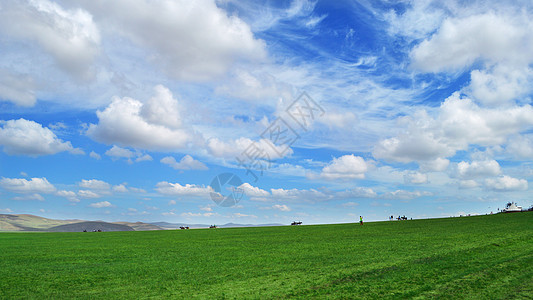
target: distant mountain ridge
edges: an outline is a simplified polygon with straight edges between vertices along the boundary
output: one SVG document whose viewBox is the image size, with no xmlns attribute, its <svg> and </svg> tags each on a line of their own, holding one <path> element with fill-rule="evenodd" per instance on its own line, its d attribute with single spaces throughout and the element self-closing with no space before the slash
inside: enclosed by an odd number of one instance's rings
<svg viewBox="0 0 533 300">
<path fill-rule="evenodd" d="M 91 231 L 99 229 L 103 231 L 127 231 L 164 230 L 161 227 L 151 224 L 139 222 L 134 223 L 130 222 L 110 222 L 96 221 L 74 220 L 60 220 L 50 219 L 33 215 L 25 214 L 0 214 L 0 231 L 34 231 L 57 232 L 73 232 L 86 230 Z"/>
<path fill-rule="evenodd" d="M 198 228 L 209 228 L 211 224 L 198 224 L 180 223 L 158 222 L 147 223 L 139 222 L 115 222 L 91 221 L 74 219 L 68 220 L 55 220 L 28 214 L 0 214 L 0 231 L 33 231 L 56 232 L 81 232 L 85 230 L 90 231 L 96 230 L 109 231 L 141 231 L 154 230 L 177 229 L 181 227 Z M 274 223 L 268 224 L 245 224 L 227 223 L 222 225 L 216 224 L 217 227 L 222 228 L 247 227 L 285 226 L 285 224 Z"/>
<path fill-rule="evenodd" d="M 180 223 L 158 222 L 151 222 L 150 224 L 156 225 L 162 228 L 167 229 L 176 229 L 181 227 L 185 227 L 187 226 L 191 228 L 209 228 L 210 226 L 211 225 L 203 224 L 198 224 Z M 245 224 L 229 223 L 225 223 L 227 224 L 220 225 L 216 225 L 217 227 L 222 228 L 248 227 L 258 227 L 279 226 L 283 226 L 287 224 L 272 223 L 268 224 Z"/>
</svg>

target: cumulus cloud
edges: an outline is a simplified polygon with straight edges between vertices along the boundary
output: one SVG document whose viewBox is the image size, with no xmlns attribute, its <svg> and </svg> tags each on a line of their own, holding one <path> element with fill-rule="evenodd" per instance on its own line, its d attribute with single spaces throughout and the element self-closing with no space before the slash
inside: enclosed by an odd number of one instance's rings
<svg viewBox="0 0 533 300">
<path fill-rule="evenodd" d="M 79 202 L 81 201 L 77 198 L 77 194 L 74 192 L 72 191 L 60 190 L 56 192 L 56 194 L 57 196 L 64 197 L 69 201 L 75 203 Z"/>
<path fill-rule="evenodd" d="M 92 203 L 88 206 L 95 208 L 102 208 L 111 207 L 113 206 L 110 202 L 106 201 L 101 201 L 103 202 L 98 202 Z"/>
<path fill-rule="evenodd" d="M 490 178 L 485 180 L 485 187 L 490 190 L 499 191 L 503 192 L 504 191 L 511 191 L 528 190 L 528 181 L 524 179 L 518 179 L 505 175 L 497 178 Z"/>
<path fill-rule="evenodd" d="M 419 162 L 421 166 L 425 163 L 440 160 L 444 161 L 446 157 L 450 157 L 460 150 L 467 150 L 469 145 L 492 146 L 504 144 L 509 136 L 519 133 L 533 125 L 533 108 L 529 105 L 508 107 L 499 109 L 483 108 L 474 103 L 471 99 L 462 97 L 458 93 L 454 93 L 441 104 L 436 118 L 432 118 L 424 110 L 416 112 L 413 116 L 401 118 L 401 124 L 407 125 L 406 130 L 397 136 L 380 141 L 373 150 L 374 157 L 387 160 L 407 163 L 414 161 Z"/>
<path fill-rule="evenodd" d="M 487 13 L 446 19 L 436 33 L 415 47 L 411 52 L 412 66 L 424 72 L 436 72 L 460 70 L 470 66 L 480 60 L 485 62 L 484 66 L 471 71 L 471 82 L 464 90 L 475 99 L 485 105 L 494 106 L 502 104 L 509 104 L 531 91 L 533 86 L 530 82 L 533 77 L 533 71 L 529 66 L 533 61 L 533 54 L 529 50 L 533 45 L 533 36 L 532 32 L 533 24 L 526 15 L 518 13 L 513 14 L 491 13 Z"/>
<path fill-rule="evenodd" d="M 150 58 L 160 65 L 167 73 L 176 78 L 190 80 L 207 80 L 224 74 L 235 61 L 240 60 L 255 61 L 266 57 L 265 45 L 263 41 L 255 39 L 249 26 L 235 15 L 228 16 L 226 12 L 218 7 L 214 0 L 188 1 L 184 0 L 176 1 L 150 1 L 144 0 L 133 2 L 125 0 L 111 1 L 90 1 L 82 4 L 93 13 L 97 19 L 101 19 L 106 22 L 106 28 L 113 30 L 128 38 L 138 45 L 152 51 Z"/>
<path fill-rule="evenodd" d="M 484 177 L 490 177 L 498 175 L 502 172 L 499 163 L 494 160 L 486 160 L 484 161 L 474 161 L 470 163 L 463 161 L 457 164 L 457 174 L 460 178 L 467 179 L 477 178 Z"/>
<path fill-rule="evenodd" d="M 70 142 L 65 142 L 60 139 L 48 128 L 42 126 L 41 124 L 21 118 L 17 120 L 1 121 L 0 119 L 0 145 L 3 145 L 5 152 L 10 155 L 25 155 L 34 156 L 55 154 L 60 152 L 67 151 L 75 151 Z"/>
<path fill-rule="evenodd" d="M 408 172 L 408 173 L 404 175 L 404 182 L 407 184 L 424 184 L 428 182 L 428 175 L 423 173 L 417 172 Z"/>
<path fill-rule="evenodd" d="M 110 144 L 116 144 L 123 147 L 129 146 L 134 148 L 154 150 L 173 150 L 185 148 L 191 142 L 198 143 L 202 143 L 202 138 L 191 129 L 180 127 L 182 121 L 171 121 L 174 119 L 180 119 L 179 111 L 175 111 L 171 103 L 178 105 L 176 100 L 168 89 L 160 85 L 155 87 L 155 95 L 149 102 L 149 104 L 144 104 L 140 101 L 130 98 L 114 98 L 111 104 L 102 111 L 97 111 L 97 116 L 99 120 L 99 124 L 91 124 L 87 131 L 87 135 L 99 142 Z"/>
<path fill-rule="evenodd" d="M 112 190 L 115 192 L 119 192 L 123 193 L 128 192 L 128 188 L 124 185 L 126 184 L 121 184 L 113 186 Z"/>
<path fill-rule="evenodd" d="M 522 159 L 533 159 L 533 135 L 517 135 L 510 138 L 507 144 L 506 148 L 507 152 L 514 156 L 515 158 Z"/>
<path fill-rule="evenodd" d="M 53 58 L 58 67 L 79 79 L 84 80 L 92 78 L 91 65 L 99 51 L 100 37 L 99 31 L 90 14 L 85 10 L 79 8 L 70 10 L 65 9 L 58 4 L 47 0 L 22 1 L 13 1 L 9 0 L 3 2 L 0 12 L 0 30 L 13 38 L 32 42 Z M 27 98 L 24 103 L 32 103 Z"/>
<path fill-rule="evenodd" d="M 111 186 L 109 183 L 100 180 L 94 179 L 88 180 L 82 179 L 78 184 L 80 187 L 93 190 L 108 191 L 110 190 Z"/>
<path fill-rule="evenodd" d="M 365 176 L 365 172 L 368 170 L 369 166 L 368 164 L 362 157 L 351 154 L 352 155 L 345 155 L 341 157 L 337 158 L 333 158 L 331 162 L 322 169 L 320 176 L 325 179 L 331 180 L 342 179 L 363 179 Z"/>
<path fill-rule="evenodd" d="M 43 177 L 44 178 L 32 178 L 29 180 L 22 178 L 0 178 L 0 187 L 8 191 L 18 193 L 28 193 L 32 194 L 41 193 L 54 193 L 56 190 L 55 186 L 50 183 L 47 179 Z"/>
<path fill-rule="evenodd" d="M 161 159 L 160 162 L 168 165 L 174 169 L 179 170 L 207 170 L 208 168 L 206 165 L 201 162 L 196 160 L 192 157 L 190 155 L 186 155 L 179 161 L 181 162 L 177 162 L 174 157 L 168 156 Z"/>
<path fill-rule="evenodd" d="M 178 183 L 171 183 L 164 181 L 156 184 L 156 188 L 155 190 L 162 194 L 169 195 L 193 196 L 202 197 L 209 197 L 211 192 L 215 192 L 210 186 L 206 187 L 192 184 L 188 184 L 182 185 Z"/>
<path fill-rule="evenodd" d="M 269 192 L 259 188 L 260 187 L 255 187 L 251 185 L 248 183 L 244 183 L 238 187 L 243 190 L 245 194 L 249 197 L 256 199 L 262 198 L 271 196 Z"/>
<path fill-rule="evenodd" d="M 507 104 L 514 100 L 516 100 L 527 93 L 532 90 L 533 69 L 522 66 L 518 67 L 505 64 L 499 64 L 487 69 L 471 71 L 471 81 L 467 91 L 476 99 L 485 105 L 494 106 L 501 104 Z"/>
<path fill-rule="evenodd" d="M 106 155 L 111 157 L 114 158 L 131 158 L 135 156 L 135 153 L 128 149 L 122 148 L 115 145 L 113 145 L 113 147 L 105 152 Z"/>
<path fill-rule="evenodd" d="M 79 190 L 78 192 L 78 196 L 84 198 L 98 198 L 103 197 L 100 194 L 90 190 Z"/>
<path fill-rule="evenodd" d="M 429 39 L 422 42 L 412 50 L 411 55 L 412 63 L 414 67 L 423 71 L 432 72 L 455 70 L 471 65 L 475 60 L 480 58 L 492 61 L 501 61 L 508 60 L 521 62 L 530 61 L 533 55 L 529 50 L 533 42 L 533 35 L 530 30 L 531 26 L 529 22 L 516 25 L 515 21 L 521 18 L 512 18 L 491 13 L 459 18 L 449 18 L 444 21 L 437 32 Z"/>
<path fill-rule="evenodd" d="M 22 106 L 29 107 L 34 105 L 36 101 L 34 90 L 34 84 L 33 80 L 30 76 L 13 73 L 12 71 L 6 69 L 0 68 L 0 100 L 9 101 L 17 105 Z"/>
</svg>

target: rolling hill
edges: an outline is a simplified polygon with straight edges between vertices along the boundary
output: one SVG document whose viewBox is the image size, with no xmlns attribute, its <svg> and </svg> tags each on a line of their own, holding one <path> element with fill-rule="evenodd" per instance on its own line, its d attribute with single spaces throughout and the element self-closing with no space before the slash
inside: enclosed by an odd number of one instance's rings
<svg viewBox="0 0 533 300">
<path fill-rule="evenodd" d="M 139 222 L 134 223 L 130 222 L 110 222 L 96 221 L 74 220 L 60 220 L 50 219 L 33 215 L 25 214 L 0 214 L 0 231 L 35 231 L 68 232 L 83 231 L 85 228 L 88 231 L 96 230 L 100 229 L 106 231 L 129 231 L 133 230 L 137 231 L 154 230 L 163 230 L 162 228 L 156 225 Z"/>
</svg>

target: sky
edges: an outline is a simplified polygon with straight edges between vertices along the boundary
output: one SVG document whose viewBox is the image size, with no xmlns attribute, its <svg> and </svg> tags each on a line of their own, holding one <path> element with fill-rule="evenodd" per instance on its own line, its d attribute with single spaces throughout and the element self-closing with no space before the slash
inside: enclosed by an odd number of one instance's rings
<svg viewBox="0 0 533 300">
<path fill-rule="evenodd" d="M 357 222 L 362 215 L 367 221 L 387 220 L 390 215 L 417 218 L 432 218 L 496 212 L 511 200 L 526 208 L 533 205 L 530 183 L 533 178 L 533 50 L 533 4 L 529 1 L 331 1 L 137 0 L 95 1 L 3 0 L 0 6 L 0 213 L 33 214 L 49 218 L 211 224 L 239 223 L 254 224 L 302 222 L 306 224 Z"/>
</svg>

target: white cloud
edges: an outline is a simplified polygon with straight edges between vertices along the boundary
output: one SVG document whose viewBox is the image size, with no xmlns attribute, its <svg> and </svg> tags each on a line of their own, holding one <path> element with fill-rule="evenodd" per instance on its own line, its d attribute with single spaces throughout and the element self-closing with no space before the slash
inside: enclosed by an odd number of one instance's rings
<svg viewBox="0 0 533 300">
<path fill-rule="evenodd" d="M 100 37 L 97 26 L 93 23 L 92 16 L 86 11 L 80 8 L 72 10 L 63 9 L 58 3 L 45 0 L 36 0 L 32 1 L 9 1 L 3 2 L 0 12 L 0 31 L 16 39 L 27 40 L 35 43 L 45 52 L 51 56 L 60 68 L 79 79 L 88 79 L 92 77 L 91 66 L 99 51 Z"/>
<path fill-rule="evenodd" d="M 101 201 L 103 202 L 98 202 L 92 203 L 88 206 L 95 208 L 100 208 L 111 207 L 113 206 L 110 202 L 106 201 Z"/>
<path fill-rule="evenodd" d="M 291 211 L 290 207 L 286 206 L 288 205 L 282 205 L 276 204 L 272 206 L 273 209 L 282 211 L 286 212 Z"/>
<path fill-rule="evenodd" d="M 330 180 L 343 179 L 362 179 L 365 177 L 365 173 L 368 169 L 368 164 L 362 157 L 351 154 L 352 155 L 345 155 L 339 158 L 335 158 L 326 166 L 322 170 L 320 177 Z"/>
<path fill-rule="evenodd" d="M 460 178 L 467 179 L 477 178 L 484 177 L 489 177 L 498 175 L 502 172 L 499 163 L 494 160 L 486 160 L 484 161 L 474 161 L 470 163 L 463 161 L 457 164 L 457 174 Z"/>
<path fill-rule="evenodd" d="M 479 186 L 478 182 L 474 181 L 476 180 L 469 179 L 467 180 L 460 180 L 459 182 L 459 186 L 460 188 L 465 189 L 474 188 Z"/>
<path fill-rule="evenodd" d="M 110 190 L 111 186 L 109 183 L 100 180 L 94 179 L 88 180 L 82 179 L 78 184 L 80 187 L 93 190 L 108 191 Z"/>
<path fill-rule="evenodd" d="M 97 111 L 99 123 L 90 125 L 87 131 L 87 135 L 99 142 L 142 149 L 157 150 L 174 150 L 184 148 L 191 142 L 200 143 L 204 140 L 191 129 L 187 129 L 184 127 L 179 127 L 180 121 L 172 121 L 173 119 L 180 120 L 179 112 L 173 108 L 168 111 L 164 110 L 170 103 L 175 102 L 177 107 L 177 100 L 173 98 L 171 92 L 165 87 L 159 85 L 155 87 L 155 96 L 149 100 L 149 104 L 144 104 L 140 101 L 130 98 L 114 98 L 111 104 L 102 111 Z M 154 108 L 161 104 L 161 109 Z"/>
<path fill-rule="evenodd" d="M 79 190 L 78 192 L 78 196 L 84 198 L 100 198 L 101 196 L 101 195 L 90 190 Z"/>
<path fill-rule="evenodd" d="M 10 208 L 6 208 L 4 209 L 0 209 L 0 212 L 7 213 L 12 213 L 13 212 Z"/>
<path fill-rule="evenodd" d="M 481 59 L 485 64 L 479 69 L 472 70 L 470 84 L 464 90 L 472 97 L 485 105 L 494 106 L 502 104 L 509 104 L 530 92 L 533 88 L 531 81 L 533 77 L 533 69 L 529 67 L 533 60 L 533 54 L 529 50 L 533 45 L 532 23 L 527 15 L 519 12 L 506 14 L 490 12 L 491 13 L 471 15 L 463 18 L 449 18 L 444 21 L 438 31 L 431 38 L 424 41 L 414 48 L 411 52 L 412 65 L 417 69 L 427 72 L 456 71 L 470 66 Z"/>
<path fill-rule="evenodd" d="M 392 10 L 385 14 L 385 18 L 389 24 L 388 31 L 391 36 L 395 36 L 399 34 L 405 36 L 415 39 L 423 38 L 433 31 L 438 28 L 445 16 L 445 12 L 433 1 L 411 1 L 409 4 L 409 8 L 402 13 Z"/>
<path fill-rule="evenodd" d="M 350 112 L 340 113 L 336 113 L 327 111 L 324 115 L 317 119 L 317 121 L 326 125 L 330 128 L 336 127 L 337 128 L 344 128 L 353 127 L 357 121 L 357 118 L 354 113 Z"/>
<path fill-rule="evenodd" d="M 336 197 L 347 198 L 374 198 L 378 195 L 377 194 L 373 189 L 366 187 L 357 187 L 344 191 L 337 192 L 335 195 Z"/>
<path fill-rule="evenodd" d="M 395 190 L 397 191 L 389 192 L 386 193 L 380 196 L 385 199 L 392 199 L 409 200 L 425 196 L 430 196 L 434 195 L 430 192 L 424 191 L 413 191 L 399 190 Z"/>
<path fill-rule="evenodd" d="M 435 158 L 437 159 L 427 161 L 423 161 L 419 162 L 420 168 L 421 171 L 438 172 L 446 170 L 448 167 L 450 162 L 448 159 L 440 158 Z"/>
<path fill-rule="evenodd" d="M 150 58 L 158 63 L 167 73 L 176 78 L 190 80 L 207 80 L 224 74 L 235 61 L 249 60 L 256 61 L 266 56 L 265 45 L 263 41 L 255 39 L 249 26 L 235 15 L 228 16 L 225 11 L 217 7 L 216 2 L 211 0 L 191 1 L 149 1 L 143 0 L 134 2 L 123 0 L 110 2 L 104 1 L 94 1 L 82 3 L 97 17 L 105 21 L 106 28 L 111 29 L 127 37 L 137 44 L 152 51 Z"/>
<path fill-rule="evenodd" d="M 515 157 L 521 159 L 533 159 L 533 140 L 532 135 L 518 135 L 510 138 L 506 146 L 506 150 Z"/>
<path fill-rule="evenodd" d="M 89 155 L 92 159 L 93 158 L 97 160 L 100 160 L 101 159 L 101 155 L 93 151 L 91 151 Z"/>
<path fill-rule="evenodd" d="M 234 217 L 239 218 L 256 218 L 258 217 L 254 215 L 250 215 L 239 213 L 235 213 L 231 215 Z"/>
<path fill-rule="evenodd" d="M 518 179 L 505 175 L 497 178 L 490 178 L 485 180 L 485 187 L 490 190 L 499 191 L 509 191 L 528 190 L 528 181 L 524 179 Z"/>
<path fill-rule="evenodd" d="M 195 196 L 200 197 L 210 197 L 210 192 L 214 192 L 210 186 L 206 187 L 197 185 L 189 184 L 181 185 L 178 183 L 171 183 L 164 181 L 156 184 L 156 191 L 162 194 L 169 195 Z"/>
<path fill-rule="evenodd" d="M 57 189 L 45 178 L 31 178 L 31 180 L 27 180 L 22 178 L 0 178 L 0 187 L 8 191 L 19 193 L 54 193 Z"/>
<path fill-rule="evenodd" d="M 428 183 L 428 175 L 423 173 L 417 172 L 408 172 L 408 173 L 404 175 L 404 182 L 407 184 L 423 184 Z"/>
<path fill-rule="evenodd" d="M 212 206 L 214 205 L 208 205 L 206 206 L 200 207 L 200 210 L 209 212 L 213 211 Z"/>
<path fill-rule="evenodd" d="M 170 200 L 168 203 L 168 205 L 176 205 L 177 202 L 174 200 Z"/>
<path fill-rule="evenodd" d="M 68 201 L 75 203 L 76 203 L 81 201 L 77 198 L 77 194 L 74 192 L 72 191 L 60 190 L 56 192 L 56 195 L 59 196 L 64 197 L 68 199 Z"/>
<path fill-rule="evenodd" d="M 517 99 L 532 90 L 533 69 L 526 67 L 517 67 L 501 63 L 489 69 L 481 70 L 473 70 L 471 73 L 471 81 L 468 90 L 474 98 L 486 105 L 492 105 L 505 104 Z"/>
<path fill-rule="evenodd" d="M 492 146 L 504 144 L 508 136 L 518 133 L 533 126 L 533 109 L 530 105 L 518 106 L 496 109 L 483 108 L 477 105 L 471 100 L 467 98 L 463 98 L 456 92 L 442 103 L 439 109 L 437 118 L 431 118 L 426 111 L 418 111 L 411 117 L 400 118 L 401 123 L 407 125 L 406 130 L 397 136 L 380 141 L 373 150 L 373 154 L 376 158 L 407 163 L 414 161 L 419 162 L 422 168 L 426 162 L 434 162 L 439 159 L 444 162 L 445 157 L 450 157 L 460 150 L 467 150 L 469 145 Z"/>
<path fill-rule="evenodd" d="M 269 197 L 270 193 L 269 192 L 259 188 L 260 187 L 255 187 L 251 185 L 248 183 L 244 183 L 238 187 L 242 189 L 247 196 L 253 198 L 260 198 Z"/>
<path fill-rule="evenodd" d="M 342 204 L 342 206 L 347 207 L 352 207 L 359 206 L 359 203 L 353 202 L 349 202 Z"/>
<path fill-rule="evenodd" d="M 185 217 L 211 217 L 217 215 L 216 213 L 200 213 L 184 212 L 185 213 L 181 213 L 180 216 Z"/>
<path fill-rule="evenodd" d="M 113 186 L 112 190 L 115 192 L 120 192 L 124 193 L 129 191 L 128 190 L 126 186 L 124 185 L 126 184 L 119 184 L 121 185 L 117 185 Z"/>
<path fill-rule="evenodd" d="M 105 152 L 106 155 L 115 158 L 131 158 L 135 156 L 135 153 L 128 149 L 122 148 L 115 145 L 113 145 L 113 147 Z"/>
<path fill-rule="evenodd" d="M 17 105 L 22 106 L 29 107 L 34 105 L 36 101 L 34 90 L 34 84 L 33 80 L 30 76 L 26 75 L 16 74 L 6 69 L 0 68 L 0 100 L 9 101 Z"/>
<path fill-rule="evenodd" d="M 248 70 L 238 69 L 231 72 L 230 79 L 224 84 L 216 88 L 216 93 L 247 100 L 258 101 L 272 101 L 272 99 L 277 99 L 281 97 L 287 99 L 292 98 L 292 86 L 284 82 L 280 82 L 267 71 L 259 71 L 251 72 Z"/>
<path fill-rule="evenodd" d="M 488 14 L 475 15 L 464 18 L 449 18 L 444 21 L 438 31 L 429 39 L 424 41 L 414 48 L 411 53 L 412 62 L 414 67 L 423 71 L 434 72 L 456 70 L 470 65 L 480 58 L 492 61 L 529 62 L 533 56 L 529 50 L 533 42 L 533 34 L 531 34 L 531 24 L 520 17 L 509 17 L 490 13 Z"/>
<path fill-rule="evenodd" d="M 17 120 L 2 121 L 0 120 L 0 144 L 4 146 L 4 151 L 10 155 L 27 155 L 34 156 L 54 154 L 65 151 L 72 151 L 74 150 L 70 142 L 65 142 L 60 139 L 49 129 L 36 122 L 27 120 L 21 118 Z"/>
<path fill-rule="evenodd" d="M 243 153 L 249 153 L 248 150 L 252 149 L 251 153 L 260 153 L 257 158 L 268 161 L 284 157 L 285 156 L 290 156 L 293 152 L 292 148 L 287 148 L 285 144 L 279 145 L 273 145 L 269 140 L 263 139 L 256 141 L 242 137 L 241 138 L 225 142 L 217 138 L 213 138 L 208 141 L 207 146 L 210 153 L 215 157 L 233 160 L 237 157 L 243 156 Z M 258 149 L 258 151 L 254 150 Z"/>
<path fill-rule="evenodd" d="M 143 155 L 139 155 L 135 160 L 135 162 L 150 161 L 154 160 L 153 159 L 149 154 L 145 154 Z"/>
<path fill-rule="evenodd" d="M 45 200 L 44 197 L 39 194 L 35 193 L 33 194 L 29 194 L 27 195 L 14 197 L 13 200 L 22 201 L 28 200 L 30 201 L 32 200 L 43 201 Z"/>
<path fill-rule="evenodd" d="M 201 162 L 196 160 L 189 155 L 185 155 L 180 161 L 179 163 L 176 161 L 174 157 L 168 156 L 161 159 L 160 162 L 168 165 L 173 168 L 177 170 L 206 170 L 208 169 L 206 165 Z"/>
<path fill-rule="evenodd" d="M 324 201 L 332 199 L 333 197 L 332 195 L 313 189 L 306 190 L 302 189 L 303 190 L 297 189 L 286 189 L 280 188 L 278 189 L 271 189 L 271 195 L 272 199 L 277 200 L 291 200 L 314 201 Z"/>
</svg>

